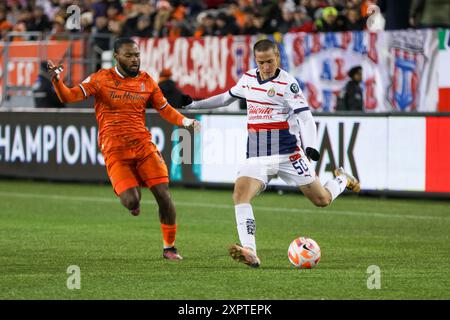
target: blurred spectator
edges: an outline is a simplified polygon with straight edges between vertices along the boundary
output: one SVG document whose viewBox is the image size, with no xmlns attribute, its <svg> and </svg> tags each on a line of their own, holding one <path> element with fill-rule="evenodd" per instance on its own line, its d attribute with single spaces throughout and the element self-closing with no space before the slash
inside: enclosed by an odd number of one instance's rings
<svg viewBox="0 0 450 320">
<path fill-rule="evenodd" d="M 228 16 L 225 12 L 221 12 L 217 15 L 216 20 L 216 28 L 214 34 L 214 35 L 218 36 L 233 35 L 238 35 L 239 33 L 239 28 L 236 23 L 234 17 Z"/>
<path fill-rule="evenodd" d="M 267 34 L 269 34 L 274 33 L 278 31 L 278 26 L 282 24 L 283 23 L 283 19 L 282 8 L 284 6 L 284 2 L 275 2 L 272 6 L 268 8 L 268 12 L 266 17 L 262 31 L 262 33 Z"/>
<path fill-rule="evenodd" d="M 6 10 L 2 8 L 0 8 L 0 39 L 4 39 L 5 36 L 7 32 L 11 31 L 13 27 L 13 24 L 9 22 L 6 18 Z"/>
<path fill-rule="evenodd" d="M 35 103 L 35 108 L 62 108 L 66 106 L 62 103 L 61 103 L 55 91 L 50 78 L 47 72 L 47 61 L 41 61 L 39 69 L 38 76 L 35 82 L 32 87 L 33 95 Z"/>
<path fill-rule="evenodd" d="M 360 16 L 360 11 L 356 8 L 346 9 L 345 19 L 346 17 L 344 30 L 347 31 L 361 31 L 365 29 L 366 24 L 366 20 Z"/>
<path fill-rule="evenodd" d="M 361 86 L 362 78 L 362 66 L 355 66 L 349 70 L 348 75 L 351 79 L 346 85 L 339 97 L 337 101 L 336 110 L 339 111 L 364 111 L 363 98 L 363 94 Z"/>
<path fill-rule="evenodd" d="M 322 17 L 315 22 L 316 31 L 321 32 L 330 32 L 345 31 L 345 22 L 343 18 L 339 15 L 337 10 L 333 7 L 327 7 L 322 10 Z"/>
<path fill-rule="evenodd" d="M 176 108 L 180 108 L 184 105 L 188 96 L 183 93 L 177 86 L 175 82 L 171 79 L 172 73 L 169 68 L 164 68 L 160 73 L 159 78 L 159 82 L 158 84 L 163 94 L 166 98 L 168 102 L 172 107 Z"/>
<path fill-rule="evenodd" d="M 107 36 L 111 34 L 111 32 L 108 27 L 108 18 L 103 16 L 100 16 L 95 19 L 95 25 L 93 29 L 94 40 L 95 46 L 99 47 L 102 50 L 109 50 L 110 48 L 110 41 L 108 37 Z"/>
<path fill-rule="evenodd" d="M 293 2 L 286 1 L 283 5 L 282 8 L 282 19 L 277 29 L 277 32 L 283 33 L 287 33 L 292 27 L 294 24 L 294 14 L 296 10 L 295 5 Z"/>
<path fill-rule="evenodd" d="M 135 36 L 146 38 L 152 37 L 153 31 L 153 29 L 151 23 L 151 17 L 147 15 L 140 15 L 137 22 L 136 31 L 132 34 Z"/>
<path fill-rule="evenodd" d="M 238 5 L 236 1 L 230 1 L 228 5 L 228 14 L 231 16 L 233 16 L 236 22 L 241 31 L 244 26 L 245 19 L 245 15 L 243 11 Z"/>
<path fill-rule="evenodd" d="M 301 6 L 297 6 L 293 17 L 293 25 L 289 31 L 290 32 L 313 32 L 314 30 L 314 23 L 310 16 L 307 13 L 307 11 L 305 7 Z"/>
<path fill-rule="evenodd" d="M 153 29 L 153 36 L 156 37 L 162 37 L 163 35 L 163 29 L 165 25 L 170 19 L 173 8 L 169 2 L 167 1 L 159 1 L 156 8 L 157 12 L 154 20 Z"/>
<path fill-rule="evenodd" d="M 55 17 L 56 13 L 60 10 L 60 7 L 59 0 L 40 0 L 41 4 L 40 4 L 43 8 L 46 16 L 50 18 L 51 17 Z"/>
<path fill-rule="evenodd" d="M 113 3 L 109 5 L 107 9 L 106 16 L 109 21 L 113 21 L 124 22 L 126 18 L 124 14 L 122 13 L 122 9 L 121 5 L 116 3 Z"/>
<path fill-rule="evenodd" d="M 180 37 L 189 37 L 193 35 L 193 33 L 191 29 L 190 30 L 190 25 L 184 20 L 180 20 L 173 18 L 165 24 L 163 33 L 165 32 L 169 38 L 174 39 Z"/>
<path fill-rule="evenodd" d="M 40 6 L 36 6 L 33 12 L 33 17 L 31 25 L 29 26 L 29 30 L 31 31 L 48 32 L 52 29 L 52 24 L 49 18 L 45 13 L 44 8 Z"/>
<path fill-rule="evenodd" d="M 200 13 L 198 17 L 200 21 L 200 24 L 194 33 L 194 37 L 198 38 L 200 37 L 209 36 L 213 36 L 215 33 L 215 23 L 214 16 L 210 13 L 208 13 L 203 15 L 201 14 Z"/>
<path fill-rule="evenodd" d="M 320 17 L 315 16 L 317 12 L 320 12 L 320 8 L 323 8 L 329 5 L 326 2 L 318 0 L 304 0 L 306 1 L 302 1 L 306 9 L 309 16 L 312 20 L 315 20 Z"/>
<path fill-rule="evenodd" d="M 52 40 L 68 40 L 68 35 L 65 28 L 65 22 L 64 18 L 60 16 L 56 16 L 53 25 L 49 39 Z"/>
<path fill-rule="evenodd" d="M 410 25 L 421 28 L 438 28 L 436 27 L 446 28 L 450 27 L 450 0 L 413 0 L 410 11 Z"/>
<path fill-rule="evenodd" d="M 255 23 L 255 13 L 252 8 L 248 7 L 249 8 L 244 9 L 244 23 L 242 27 L 240 32 L 241 34 L 250 35 L 255 35 L 259 33 L 260 33 L 261 29 L 256 26 L 255 27 L 254 21 Z"/>
<path fill-rule="evenodd" d="M 120 37 L 122 34 L 123 33 L 122 26 L 121 22 L 112 20 L 109 20 L 108 23 L 108 28 L 111 33 L 116 37 Z"/>
</svg>

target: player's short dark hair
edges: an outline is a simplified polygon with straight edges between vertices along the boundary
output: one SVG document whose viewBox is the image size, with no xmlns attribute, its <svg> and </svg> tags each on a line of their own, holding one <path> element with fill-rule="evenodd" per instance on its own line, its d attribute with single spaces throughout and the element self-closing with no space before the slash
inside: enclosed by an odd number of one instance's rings
<svg viewBox="0 0 450 320">
<path fill-rule="evenodd" d="M 275 53 L 279 53 L 278 47 L 277 44 L 272 41 L 268 39 L 264 39 L 257 41 L 254 45 L 253 50 L 254 54 L 256 51 L 260 52 L 269 51 L 267 50 L 273 49 Z"/>
<path fill-rule="evenodd" d="M 114 43 L 114 53 L 118 53 L 119 49 L 125 44 L 135 44 L 137 45 L 135 41 L 130 38 L 126 37 L 123 37 L 116 39 Z"/>
</svg>

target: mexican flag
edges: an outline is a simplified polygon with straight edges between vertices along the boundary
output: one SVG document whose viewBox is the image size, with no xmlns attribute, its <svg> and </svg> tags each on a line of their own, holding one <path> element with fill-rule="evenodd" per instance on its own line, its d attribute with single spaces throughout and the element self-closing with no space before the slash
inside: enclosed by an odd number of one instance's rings
<svg viewBox="0 0 450 320">
<path fill-rule="evenodd" d="M 439 111 L 444 112 L 450 112 L 450 48 L 450 28 L 445 30 L 439 30 L 439 80 L 438 84 L 439 88 L 439 103 L 438 107 Z"/>
</svg>

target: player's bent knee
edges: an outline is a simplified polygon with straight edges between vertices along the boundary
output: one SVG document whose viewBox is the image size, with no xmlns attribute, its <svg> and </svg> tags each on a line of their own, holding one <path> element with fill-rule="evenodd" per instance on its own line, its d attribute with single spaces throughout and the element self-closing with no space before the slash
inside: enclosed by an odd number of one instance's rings
<svg viewBox="0 0 450 320">
<path fill-rule="evenodd" d="M 315 206 L 320 207 L 326 207 L 331 204 L 331 199 L 327 197 L 318 197 L 316 198 L 312 201 Z"/>
<path fill-rule="evenodd" d="M 132 210 L 139 208 L 139 198 L 134 196 L 130 196 L 126 197 L 121 197 L 121 201 L 122 205 L 126 207 L 127 209 Z"/>
</svg>

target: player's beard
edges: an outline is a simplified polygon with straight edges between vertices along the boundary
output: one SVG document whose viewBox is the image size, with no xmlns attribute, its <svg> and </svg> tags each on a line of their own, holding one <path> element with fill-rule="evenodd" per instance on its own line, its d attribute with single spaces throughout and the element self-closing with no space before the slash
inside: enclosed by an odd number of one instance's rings
<svg viewBox="0 0 450 320">
<path fill-rule="evenodd" d="M 127 75 L 131 77 L 135 77 L 139 74 L 140 64 L 139 62 L 136 69 L 132 69 L 129 67 L 125 66 L 121 63 L 119 61 L 120 67 L 121 65 L 122 70 L 124 70 Z"/>
</svg>

